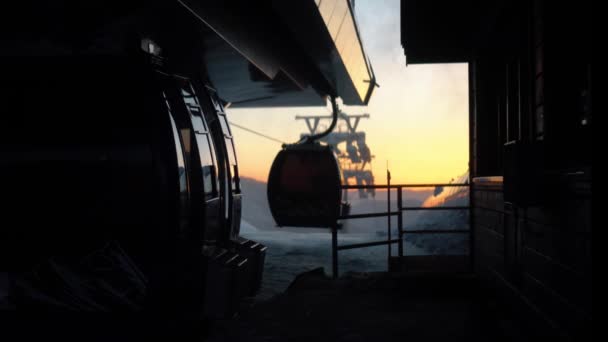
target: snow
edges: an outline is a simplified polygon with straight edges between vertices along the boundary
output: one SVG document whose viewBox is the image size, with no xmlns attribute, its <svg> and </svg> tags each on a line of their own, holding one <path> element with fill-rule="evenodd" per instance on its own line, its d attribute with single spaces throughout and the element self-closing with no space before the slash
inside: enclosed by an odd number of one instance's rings
<svg viewBox="0 0 608 342">
<path fill-rule="evenodd" d="M 329 229 L 309 228 L 280 228 L 275 225 L 267 205 L 265 183 L 245 179 L 243 183 L 243 216 L 241 226 L 241 236 L 263 243 L 268 246 L 261 297 L 266 297 L 284 291 L 296 275 L 322 266 L 327 274 L 331 274 L 331 233 Z M 468 254 L 468 234 L 407 234 L 404 245 L 405 255 L 458 254 Z M 468 210 L 460 211 L 410 211 L 403 213 L 404 229 L 468 229 Z M 340 274 L 350 271 L 364 272 L 387 271 L 387 249 L 386 245 L 340 251 L 338 257 Z M 387 217 L 380 218 L 348 220 L 338 234 L 339 245 L 387 240 Z M 348 194 L 351 205 L 351 214 L 387 212 L 386 192 L 378 192 L 375 198 L 359 199 L 355 191 Z M 424 192 L 403 190 L 404 206 L 420 206 L 433 198 L 433 189 Z M 466 205 L 467 191 L 465 187 L 457 196 L 441 200 L 443 206 Z M 397 218 L 393 216 L 391 234 L 394 239 L 397 235 Z M 395 191 L 391 195 L 391 209 L 395 211 L 397 207 Z M 393 244 L 393 255 L 396 255 L 397 245 Z"/>
</svg>

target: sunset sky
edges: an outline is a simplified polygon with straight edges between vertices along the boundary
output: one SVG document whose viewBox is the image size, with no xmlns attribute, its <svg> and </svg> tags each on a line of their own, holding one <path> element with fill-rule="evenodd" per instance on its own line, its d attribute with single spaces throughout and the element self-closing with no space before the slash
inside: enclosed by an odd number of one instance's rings
<svg viewBox="0 0 608 342">
<path fill-rule="evenodd" d="M 393 183 L 411 183 L 446 182 L 465 172 L 468 166 L 468 70 L 466 64 L 451 64 L 407 65 L 400 40 L 399 0 L 357 0 L 355 10 L 365 49 L 369 56 L 380 88 L 376 88 L 368 107 L 340 107 L 344 112 L 350 114 L 370 113 L 371 118 L 360 121 L 359 128 L 367 133 L 367 143 L 374 155 L 373 170 L 378 184 L 385 184 L 386 165 L 388 161 Z M 295 121 L 295 115 L 326 115 L 330 113 L 330 107 L 251 109 L 228 109 L 230 121 L 287 142 L 295 142 L 307 129 L 304 121 Z M 241 174 L 243 176 L 266 181 L 270 166 L 281 145 L 277 143 L 233 127 Z"/>
</svg>

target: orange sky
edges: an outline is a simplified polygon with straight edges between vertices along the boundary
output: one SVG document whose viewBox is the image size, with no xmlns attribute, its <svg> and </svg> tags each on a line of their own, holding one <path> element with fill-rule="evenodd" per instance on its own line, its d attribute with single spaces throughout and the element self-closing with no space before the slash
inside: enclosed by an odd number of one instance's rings
<svg viewBox="0 0 608 342">
<path fill-rule="evenodd" d="M 385 183 L 386 165 L 388 161 L 393 183 L 422 183 L 445 182 L 465 172 L 468 166 L 468 68 L 466 64 L 406 65 L 400 41 L 399 24 L 399 0 L 357 0 L 356 13 L 365 47 L 375 71 L 380 88 L 376 89 L 368 107 L 340 107 L 347 114 L 369 113 L 371 118 L 362 120 L 359 125 L 361 130 L 366 132 L 368 145 L 375 156 L 373 168 L 377 183 Z M 294 119 L 295 115 L 326 115 L 330 112 L 329 108 L 299 108 L 228 109 L 230 121 L 287 142 L 295 142 L 306 129 L 305 123 Z M 241 175 L 265 181 L 272 161 L 280 148 L 279 144 L 233 127 Z"/>
</svg>

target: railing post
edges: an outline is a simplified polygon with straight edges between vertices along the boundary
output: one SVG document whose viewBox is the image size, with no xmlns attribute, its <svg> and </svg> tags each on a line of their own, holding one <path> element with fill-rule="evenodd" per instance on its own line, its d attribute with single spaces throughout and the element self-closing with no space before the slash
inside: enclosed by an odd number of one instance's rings
<svg viewBox="0 0 608 342">
<path fill-rule="evenodd" d="M 337 230 L 337 223 L 336 223 L 331 227 L 332 233 L 332 276 L 335 280 L 338 276 L 338 251 Z"/>
<path fill-rule="evenodd" d="M 402 194 L 402 187 L 398 187 L 398 221 L 399 237 L 398 248 L 400 269 L 401 267 L 404 250 L 404 245 L 403 238 L 404 240 L 403 225 L 403 217 Z"/>
<path fill-rule="evenodd" d="M 390 172 L 387 168 L 387 207 L 388 217 L 387 215 L 388 221 L 388 228 L 387 237 L 388 241 L 387 246 L 388 253 L 387 258 L 387 268 L 390 272 L 391 264 L 392 245 L 390 242 L 392 238 L 391 235 L 391 218 L 392 220 L 391 211 L 391 184 L 390 186 L 391 177 Z"/>
<path fill-rule="evenodd" d="M 475 212 L 474 193 L 474 189 L 473 185 L 472 178 L 470 178 L 469 183 L 469 255 L 470 271 L 475 273 L 475 240 L 474 229 L 475 225 L 474 218 Z"/>
<path fill-rule="evenodd" d="M 332 272 L 333 278 L 338 278 L 339 274 L 338 269 L 338 250 L 377 246 L 387 244 L 387 258 L 389 271 L 397 267 L 399 271 L 404 271 L 405 244 L 404 240 L 406 233 L 429 233 L 433 234 L 438 233 L 469 233 L 469 252 L 471 269 L 474 270 L 475 256 L 474 208 L 475 204 L 473 195 L 474 189 L 472 182 L 465 183 L 431 184 L 396 184 L 391 186 L 391 175 L 387 168 L 387 185 L 365 186 L 357 185 L 343 185 L 343 189 L 358 189 L 375 188 L 387 190 L 387 213 L 371 213 L 341 216 L 340 219 L 355 219 L 387 216 L 387 239 L 386 243 L 379 241 L 368 243 L 350 245 L 338 246 L 337 231 L 339 227 L 337 222 L 331 227 L 332 233 Z M 403 206 L 403 188 L 418 187 L 416 188 L 433 187 L 433 186 L 454 187 L 469 187 L 469 206 L 433 207 L 427 207 Z M 469 222 L 470 226 L 468 230 L 456 230 L 452 229 L 448 230 L 427 229 L 423 230 L 405 230 L 403 218 L 406 210 L 469 210 Z M 397 190 L 397 202 L 398 230 L 398 240 L 392 240 L 392 214 L 391 191 L 393 187 Z M 395 264 L 392 266 L 392 243 L 398 243 L 398 255 Z"/>
</svg>

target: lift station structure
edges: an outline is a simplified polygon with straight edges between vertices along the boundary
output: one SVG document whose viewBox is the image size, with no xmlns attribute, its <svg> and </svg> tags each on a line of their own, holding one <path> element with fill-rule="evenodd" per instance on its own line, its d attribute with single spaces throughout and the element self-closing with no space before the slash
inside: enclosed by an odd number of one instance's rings
<svg viewBox="0 0 608 342">
<path fill-rule="evenodd" d="M 343 178 L 344 184 L 370 185 L 374 185 L 374 177 L 372 169 L 372 159 L 375 157 L 371 153 L 370 149 L 366 142 L 366 133 L 361 131 L 356 131 L 361 119 L 369 119 L 370 115 L 368 113 L 360 114 L 348 114 L 340 111 L 339 116 L 339 120 L 344 122 L 345 125 L 339 125 L 337 130 L 318 140 L 332 147 L 338 159 Z M 308 136 L 318 133 L 321 120 L 331 120 L 333 116 L 296 115 L 295 120 L 304 120 L 309 131 L 300 135 L 302 139 Z M 375 189 L 369 188 L 367 189 L 359 189 L 359 198 L 375 197 Z M 339 147 L 342 143 L 346 144 L 343 148 Z M 346 190 L 344 200 L 348 199 Z"/>
</svg>

